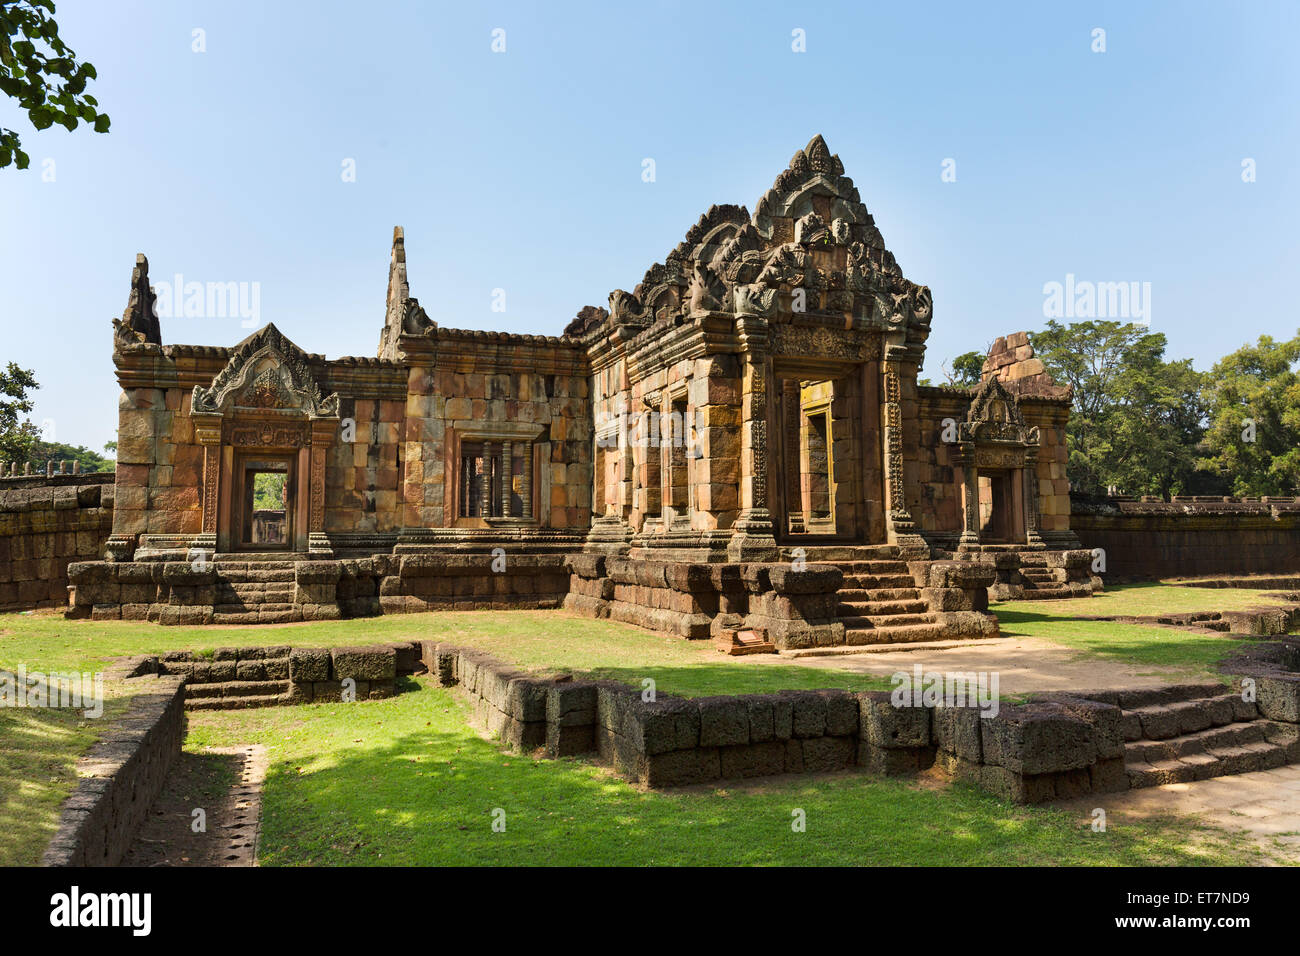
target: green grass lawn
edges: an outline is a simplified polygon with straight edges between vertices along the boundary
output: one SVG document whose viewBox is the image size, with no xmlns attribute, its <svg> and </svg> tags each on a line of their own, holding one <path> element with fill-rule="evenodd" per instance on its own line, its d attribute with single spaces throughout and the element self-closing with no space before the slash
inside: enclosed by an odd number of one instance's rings
<svg viewBox="0 0 1300 956">
<path fill-rule="evenodd" d="M 66 671 L 99 671 L 113 657 L 171 650 L 278 644 L 326 646 L 431 638 L 477 647 L 525 667 L 621 680 L 638 686 L 649 677 L 661 693 L 692 696 L 830 687 L 858 690 L 888 688 L 887 678 L 834 669 L 812 668 L 768 656 L 728 658 L 706 641 L 689 642 L 618 623 L 588 619 L 560 611 L 444 612 L 269 627 L 163 627 L 135 622 L 69 621 L 53 613 L 0 614 L 0 667 Z M 995 604 L 1004 634 L 1049 640 L 1088 656 L 1128 662 L 1136 669 L 1172 669 L 1190 679 L 1214 678 L 1217 661 L 1242 645 L 1230 637 L 1134 624 L 1076 620 L 1071 615 L 1139 614 L 1238 607 L 1268 603 L 1261 593 L 1140 585 L 1115 588 L 1094 599 Z M 105 722 L 81 720 L 78 712 L 0 710 L 0 864 L 36 861 L 54 828 L 59 803 L 75 783 L 75 761 L 97 738 Z M 841 814 L 869 791 L 882 808 L 863 807 L 861 814 L 884 813 L 892 801 L 952 818 L 945 825 L 974 839 L 998 822 L 1046 819 L 998 809 L 977 794 L 920 792 L 901 784 L 838 778 L 825 783 L 783 783 L 764 792 L 798 796 L 830 814 Z M 286 732 L 309 752 L 312 738 L 293 735 L 300 726 L 342 727 L 357 714 L 394 709 L 394 720 L 408 720 L 407 705 L 431 708 L 441 714 L 435 738 L 466 748 L 482 744 L 451 716 L 450 702 L 434 691 L 401 697 L 375 711 L 349 711 L 329 719 L 328 708 L 290 708 L 194 717 L 195 741 L 214 740 L 224 726 L 232 742 L 252 742 Z M 748 808 L 734 815 L 684 796 L 645 796 L 583 765 L 566 765 L 561 779 L 552 768 L 514 757 L 513 763 L 571 801 L 592 790 L 612 794 L 607 811 L 615 816 L 699 813 L 701 820 L 724 820 L 740 834 L 757 834 L 758 820 L 744 821 L 766 799 L 744 791 L 733 791 L 719 806 Z M 846 850 L 868 861 L 887 851 L 835 831 Z M 355 755 L 368 764 L 399 761 L 404 739 L 392 738 L 386 752 Z M 662 844 L 666 859 L 690 860 L 689 839 Z M 728 852 L 757 854 L 735 862 L 782 859 L 773 848 L 736 848 Z M 465 853 L 485 852 L 503 842 L 469 843 Z M 508 779 L 480 785 L 511 790 Z M 561 813 L 522 806 L 523 814 Z M 603 860 L 621 859 L 605 846 Z M 580 821 L 575 833 L 590 831 Z"/>
<path fill-rule="evenodd" d="M 1278 591 L 1242 589 L 1210 589 L 1183 587 L 1158 583 L 1137 583 L 1133 584 L 1106 585 L 1106 589 L 1090 598 L 1077 598 L 1042 601 L 1003 602 L 999 607 L 1009 607 L 1059 616 L 1143 616 L 1172 613 L 1235 610 L 1259 606 L 1275 606 L 1288 603 L 1276 596 Z"/>
<path fill-rule="evenodd" d="M 1248 843 L 1182 818 L 1111 824 L 1106 833 L 1092 833 L 1090 821 L 1058 809 L 1012 806 L 964 785 L 946 787 L 852 773 L 815 777 L 784 777 L 754 785 L 667 792 L 642 792 L 604 768 L 579 760 L 540 760 L 504 753 L 467 726 L 467 708 L 458 696 L 419 679 L 391 701 L 191 714 L 187 748 L 258 743 L 268 746 L 270 766 L 264 794 L 260 862 L 265 865 L 1039 865 L 1194 865 L 1268 862 Z M 806 833 L 791 830 L 795 810 L 805 813 Z M 496 810 L 504 811 L 504 832 L 493 831 Z"/>
<path fill-rule="evenodd" d="M 1206 590 L 1155 584 L 1116 585 L 1090 599 L 1000 602 L 990 605 L 998 617 L 1002 635 L 1039 638 L 1071 648 L 1081 654 L 1132 664 L 1138 674 L 1171 669 L 1196 680 L 1223 679 L 1217 669 L 1219 661 L 1243 647 L 1243 640 L 1215 632 L 1196 632 L 1173 627 L 1081 619 L 1085 617 L 1137 616 L 1233 609 L 1277 605 L 1279 600 L 1267 596 L 1269 592 L 1244 590 Z"/>
<path fill-rule="evenodd" d="M 106 684 L 104 712 L 101 718 L 87 719 L 81 709 L 0 707 L 0 866 L 36 865 L 56 830 L 60 805 L 77 783 L 76 760 L 98 740 L 112 719 L 124 710 L 128 699 L 111 693 L 119 689 Z"/>
<path fill-rule="evenodd" d="M 111 657 L 177 649 L 208 650 L 222 646 L 290 645 L 330 646 L 419 639 L 431 639 L 474 646 L 528 668 L 569 670 L 598 678 L 623 680 L 639 686 L 646 677 L 655 680 L 658 691 L 683 696 L 744 693 L 783 689 L 841 688 L 853 690 L 888 689 L 888 680 L 846 671 L 815 670 L 770 656 L 732 658 L 718 652 L 710 641 L 688 641 L 605 620 L 595 620 L 561 611 L 478 611 L 474 612 L 439 612 L 269 627 L 164 627 L 136 622 L 70 621 L 54 615 L 0 614 L 0 665 L 86 671 L 102 668 Z"/>
<path fill-rule="evenodd" d="M 996 607 L 1003 635 L 1031 637 L 1052 642 L 1074 650 L 1082 657 L 1094 656 L 1132 665 L 1135 674 L 1142 675 L 1171 670 L 1186 678 L 1199 680 L 1224 679 L 1217 669 L 1219 661 L 1246 645 L 1242 639 L 1229 637 L 1216 633 L 1198 633 L 1176 628 L 1123 623 L 1070 620 L 1022 609 L 1019 603 Z"/>
</svg>

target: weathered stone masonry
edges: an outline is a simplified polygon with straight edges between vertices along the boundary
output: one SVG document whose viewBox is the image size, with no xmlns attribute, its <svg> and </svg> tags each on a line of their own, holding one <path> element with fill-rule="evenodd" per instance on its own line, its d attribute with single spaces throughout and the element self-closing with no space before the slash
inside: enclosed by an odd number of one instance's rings
<svg viewBox="0 0 1300 956">
<path fill-rule="evenodd" d="M 78 561 L 95 561 L 102 556 L 112 525 L 114 487 L 112 474 L 65 475 L 0 478 L 0 610 L 67 606 L 68 566 Z"/>
<path fill-rule="evenodd" d="M 145 258 L 138 257 L 126 311 L 114 325 L 114 360 L 120 385 L 119 454 L 108 568 L 79 563 L 72 572 L 74 614 L 178 622 L 270 622 L 461 606 L 554 606 L 567 598 L 582 612 L 660 621 L 693 634 L 759 627 L 817 644 L 850 645 L 996 633 L 980 598 L 941 594 L 919 562 L 956 559 L 972 565 L 959 592 L 997 583 L 1009 598 L 1040 582 L 1039 598 L 1090 592 L 1094 581 L 1070 575 L 1065 554 L 1078 547 L 1064 506 L 1063 431 L 1069 398 L 1045 379 L 1015 335 L 1003 341 L 977 390 L 918 388 L 933 309 L 929 290 L 905 278 L 838 158 L 819 136 L 796 154 L 755 208 L 713 205 L 632 291 L 614 290 L 606 308 L 584 307 L 558 338 L 441 328 L 409 293 L 403 233 L 394 232 L 384 320 L 377 357 L 329 359 L 304 351 L 269 324 L 233 348 L 163 345 Z M 789 565 L 772 592 L 757 565 Z M 623 562 L 665 566 L 664 584 Z M 840 584 L 828 592 L 822 564 L 838 567 Z M 606 565 L 573 562 L 580 553 L 609 559 Z"/>
</svg>

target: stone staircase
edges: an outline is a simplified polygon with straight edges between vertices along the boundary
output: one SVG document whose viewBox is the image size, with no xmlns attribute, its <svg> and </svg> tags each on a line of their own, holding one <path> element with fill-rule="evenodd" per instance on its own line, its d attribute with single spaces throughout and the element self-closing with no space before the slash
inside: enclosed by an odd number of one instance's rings
<svg viewBox="0 0 1300 956">
<path fill-rule="evenodd" d="M 163 666 L 166 671 L 186 676 L 185 703 L 186 710 L 225 710 L 288 704 L 293 702 L 291 692 L 289 646 L 262 648 L 222 648 L 210 659 L 195 657 L 184 652 L 175 652 L 165 656 Z"/>
<path fill-rule="evenodd" d="M 295 584 L 294 562 L 289 560 L 257 559 L 250 560 L 241 556 L 240 560 L 216 559 L 217 580 L 213 619 L 213 624 L 270 623 L 283 623 L 299 619 L 296 615 L 294 602 Z"/>
<path fill-rule="evenodd" d="M 1067 598 L 1078 596 L 1068 585 L 1067 571 L 1063 568 L 1048 568 L 1045 557 L 1024 551 L 1021 555 L 1020 575 L 1025 600 L 1037 600 Z"/>
<path fill-rule="evenodd" d="M 807 548 L 807 560 L 837 565 L 844 574 L 844 582 L 838 594 L 838 618 L 845 625 L 847 646 L 944 640 L 945 631 L 922 598 L 905 561 L 895 545 L 872 546 Z"/>
<path fill-rule="evenodd" d="M 1125 766 L 1131 788 L 1149 787 L 1274 768 L 1300 760 L 1300 730 L 1296 725 L 1263 718 L 1254 703 L 1243 701 L 1239 693 L 1225 693 L 1224 684 L 1178 686 L 1127 692 L 1121 697 L 1122 723 L 1125 739 Z"/>
</svg>

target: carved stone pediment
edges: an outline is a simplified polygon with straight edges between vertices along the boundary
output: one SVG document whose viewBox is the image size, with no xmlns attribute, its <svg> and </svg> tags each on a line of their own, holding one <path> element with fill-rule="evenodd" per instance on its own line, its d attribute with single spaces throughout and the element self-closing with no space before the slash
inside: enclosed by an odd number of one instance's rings
<svg viewBox="0 0 1300 956">
<path fill-rule="evenodd" d="M 1029 427 L 1023 418 L 1017 397 L 1007 389 L 997 376 L 990 376 L 981 383 L 973 398 L 965 420 L 958 428 L 960 440 L 981 443 L 1014 444 L 1024 446 L 1036 446 L 1039 442 L 1039 431 L 1037 427 Z"/>
<path fill-rule="evenodd" d="M 195 386 L 192 395 L 192 411 L 201 414 L 226 414 L 236 409 L 260 411 L 298 412 L 311 418 L 336 418 L 339 413 L 339 395 L 325 396 L 315 379 L 305 353 L 290 341 L 271 323 L 236 347 L 225 368 L 215 376 L 209 387 Z"/>
</svg>

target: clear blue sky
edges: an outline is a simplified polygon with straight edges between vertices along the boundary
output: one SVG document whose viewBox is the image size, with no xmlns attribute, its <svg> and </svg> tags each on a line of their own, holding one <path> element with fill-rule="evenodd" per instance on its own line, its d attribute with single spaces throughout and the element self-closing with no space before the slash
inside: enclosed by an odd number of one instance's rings
<svg viewBox="0 0 1300 956">
<path fill-rule="evenodd" d="M 610 290 L 633 287 L 714 201 L 753 205 L 798 148 L 820 131 L 840 157 L 908 278 L 933 288 L 935 313 L 925 376 L 940 378 L 939 361 L 986 345 L 1000 333 L 1043 326 L 1043 285 L 1072 273 L 1081 280 L 1151 282 L 1151 327 L 1168 335 L 1170 357 L 1192 357 L 1201 368 L 1260 334 L 1295 335 L 1296 299 L 1300 3 L 931 4 L 814 3 L 458 4 L 357 2 L 58 2 L 62 36 L 100 72 L 91 90 L 113 121 L 111 133 L 34 131 L 8 100 L 0 101 L 0 124 L 20 131 L 33 169 L 0 171 L 0 357 L 34 369 L 41 384 L 34 418 L 54 420 L 57 440 L 98 448 L 116 434 L 110 319 L 122 313 L 135 253 L 149 256 L 152 278 L 260 283 L 261 314 L 306 349 L 328 355 L 374 355 L 381 327 L 391 227 L 405 226 L 412 293 L 442 326 L 556 334 L 583 304 L 604 305 Z M 249 333 L 236 318 L 164 319 L 163 341 L 231 345 Z M 506 53 L 491 52 L 491 30 L 506 29 Z M 1092 53 L 1092 29 L 1106 29 L 1106 53 Z M 1257 182 L 1242 183 L 1242 159 L 1256 160 Z M 806 53 L 791 52 L 793 29 L 806 31 Z M 341 181 L 344 159 L 356 159 L 356 183 Z M 506 289 L 506 312 L 491 311 L 494 288 Z M 193 29 L 205 30 L 206 53 L 191 52 Z M 957 182 L 940 181 L 946 158 L 956 160 Z M 645 157 L 656 160 L 656 182 L 641 181 Z M 43 160 L 54 159 L 55 182 L 41 182 Z"/>
</svg>

